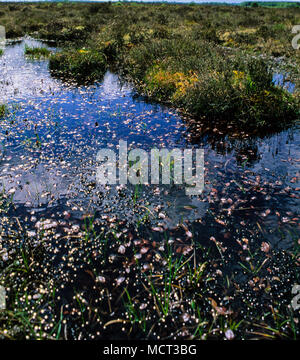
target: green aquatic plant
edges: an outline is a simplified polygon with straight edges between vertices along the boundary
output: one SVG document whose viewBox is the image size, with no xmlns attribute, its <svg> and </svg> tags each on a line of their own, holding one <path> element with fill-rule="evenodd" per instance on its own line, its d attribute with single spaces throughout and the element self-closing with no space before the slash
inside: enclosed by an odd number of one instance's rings
<svg viewBox="0 0 300 360">
<path fill-rule="evenodd" d="M 55 298 L 51 296 L 56 286 L 48 282 L 43 283 L 40 279 L 40 275 L 36 269 L 39 262 L 44 258 L 46 251 L 42 245 L 34 248 L 28 241 L 24 240 L 22 236 L 18 241 L 13 258 L 11 259 L 9 255 L 5 255 L 7 258 L 6 262 L 0 261 L 0 267 L 1 271 L 0 282 L 4 289 L 10 289 L 6 293 L 6 308 L 1 310 L 0 329 L 0 339 L 19 339 L 23 338 L 32 339 L 60 339 L 60 327 L 62 319 L 62 312 L 56 317 L 51 310 L 51 316 L 53 323 L 49 331 L 45 332 L 45 314 L 50 308 L 54 309 L 55 303 Z M 1 249 L 0 253 L 3 259 L 3 253 L 6 254 L 4 249 Z M 35 286 L 38 282 L 41 286 Z"/>
<path fill-rule="evenodd" d="M 48 49 L 44 47 L 30 47 L 26 45 L 25 46 L 25 55 L 33 59 L 36 59 L 47 58 L 51 55 L 51 51 Z"/>
</svg>

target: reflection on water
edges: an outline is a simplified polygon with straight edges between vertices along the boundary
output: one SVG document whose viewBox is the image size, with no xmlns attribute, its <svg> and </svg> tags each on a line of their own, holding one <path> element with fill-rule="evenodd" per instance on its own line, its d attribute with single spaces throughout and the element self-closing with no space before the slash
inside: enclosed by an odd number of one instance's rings
<svg viewBox="0 0 300 360">
<path fill-rule="evenodd" d="M 129 221 L 137 221 L 146 217 L 163 227 L 172 226 L 186 219 L 190 221 L 200 219 L 198 231 L 203 235 L 206 228 L 215 227 L 218 234 L 223 234 L 223 223 L 236 234 L 242 233 L 245 226 L 257 230 L 257 222 L 262 230 L 260 235 L 278 246 L 290 246 L 293 237 L 292 233 L 297 222 L 299 154 L 299 128 L 290 129 L 268 137 L 240 139 L 236 136 L 227 136 L 225 132 L 205 125 L 198 129 L 196 135 L 187 129 L 185 122 L 176 112 L 165 107 L 147 103 L 142 98 L 135 96 L 132 87 L 120 83 L 117 75 L 107 72 L 102 82 L 93 85 L 77 87 L 65 84 L 49 75 L 47 60 L 27 60 L 24 55 L 25 42 L 31 46 L 41 43 L 27 39 L 21 42 L 6 47 L 4 55 L 0 59 L 0 103 L 8 103 L 10 114 L 1 123 L 0 138 L 3 148 L 0 180 L 7 192 L 13 194 L 18 214 L 32 213 L 55 217 L 67 212 L 75 222 L 88 214 L 114 214 Z M 184 187 L 130 186 L 123 188 L 97 185 L 95 181 L 96 153 L 105 146 L 117 151 L 119 140 L 127 140 L 129 149 L 138 147 L 149 151 L 152 147 L 183 148 L 188 147 L 205 149 L 205 191 L 201 197 L 186 197 Z"/>
<path fill-rule="evenodd" d="M 288 80 L 287 79 L 285 75 L 280 73 L 275 73 L 273 76 L 273 82 L 277 85 L 281 86 L 290 92 L 293 93 L 295 88 L 295 84 Z"/>
</svg>

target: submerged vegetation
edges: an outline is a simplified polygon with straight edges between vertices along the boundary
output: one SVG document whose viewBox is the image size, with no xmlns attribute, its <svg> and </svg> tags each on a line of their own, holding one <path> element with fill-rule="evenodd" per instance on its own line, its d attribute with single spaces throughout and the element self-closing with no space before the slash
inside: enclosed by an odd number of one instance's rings
<svg viewBox="0 0 300 360">
<path fill-rule="evenodd" d="M 138 230 L 127 225 L 125 221 L 116 222 L 112 217 L 100 222 L 92 217 L 75 228 L 64 229 L 65 237 L 71 240 L 62 243 L 62 239 L 53 238 L 59 224 L 49 218 L 39 222 L 39 230 L 35 233 L 22 231 L 19 223 L 12 220 L 10 236 L 3 238 L 0 265 L 1 273 L 0 284 L 10 291 L 7 300 L 7 310 L 2 311 L 0 322 L 0 337 L 4 339 L 106 339 L 116 338 L 158 339 L 298 339 L 300 334 L 297 313 L 290 307 L 291 295 L 291 284 L 299 282 L 299 249 L 295 248 L 296 253 L 274 250 L 265 241 L 256 249 L 252 239 L 243 238 L 237 241 L 239 250 L 236 254 L 213 237 L 209 238 L 214 247 L 207 248 L 195 243 L 194 236 L 183 223 L 176 229 L 159 234 L 158 230 L 150 232 L 144 225 Z"/>
<path fill-rule="evenodd" d="M 40 66 L 41 76 L 35 78 L 32 94 L 24 96 L 14 83 L 10 89 L 21 105 L 0 105 L 0 148 L 3 189 L 0 193 L 0 284 L 6 291 L 6 309 L 0 310 L 0 339 L 293 339 L 300 339 L 299 310 L 291 306 L 293 285 L 300 283 L 300 242 L 297 230 L 299 219 L 296 203 L 299 199 L 298 175 L 292 132 L 278 140 L 278 147 L 272 147 L 272 139 L 261 144 L 249 135 L 265 135 L 286 127 L 299 118 L 299 53 L 291 47 L 291 26 L 300 23 L 300 8 L 284 9 L 256 7 L 126 3 L 0 3 L 0 24 L 5 26 L 8 39 L 28 35 L 59 46 L 58 52 L 42 47 L 25 47 L 25 55 L 34 59 L 49 58 L 49 70 L 52 76 L 63 81 L 53 81 L 46 67 L 48 63 L 25 61 L 21 42 L 21 58 L 28 66 Z M 203 214 L 192 200 L 183 206 L 178 223 L 172 223 L 168 213 L 173 201 L 180 207 L 180 193 L 172 198 L 169 186 L 163 189 L 137 186 L 132 192 L 117 185 L 111 201 L 108 187 L 99 187 L 93 177 L 96 166 L 89 152 L 91 146 L 93 156 L 99 144 L 113 148 L 117 136 L 130 133 L 133 143 L 140 144 L 149 137 L 151 145 L 171 146 L 167 135 L 181 131 L 182 139 L 174 136 L 176 144 L 208 145 L 205 152 L 217 151 L 205 160 L 205 192 L 197 199 L 204 206 Z M 162 113 L 153 108 L 145 108 L 140 116 L 132 102 L 119 92 L 115 103 L 108 86 L 101 92 L 92 92 L 98 86 L 80 86 L 100 81 L 108 69 L 133 84 L 135 90 L 146 98 L 178 109 L 189 131 L 182 130 L 182 121 L 167 129 L 170 118 L 169 109 L 163 121 L 151 122 Z M 296 88 L 291 92 L 273 82 L 273 72 L 285 73 Z M 285 140 L 289 147 L 277 161 L 275 153 Z M 267 164 L 272 153 L 280 168 Z M 266 147 L 263 160 L 256 166 L 262 152 L 261 147 Z M 114 206 L 122 209 L 117 216 L 113 213 Z M 3 156 L 2 142 L 10 153 Z M 232 146 L 236 157 L 228 157 Z M 10 85 L 3 81 L 3 89 Z"/>
</svg>

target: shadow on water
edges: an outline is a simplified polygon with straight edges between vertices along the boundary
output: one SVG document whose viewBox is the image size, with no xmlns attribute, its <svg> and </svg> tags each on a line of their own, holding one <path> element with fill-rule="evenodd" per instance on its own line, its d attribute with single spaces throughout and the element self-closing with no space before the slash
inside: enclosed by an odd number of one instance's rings
<svg viewBox="0 0 300 360">
<path fill-rule="evenodd" d="M 8 103 L 9 113 L 1 122 L 0 139 L 3 149 L 0 180 L 6 191 L 14 196 L 14 214 L 26 219 L 28 228 L 35 228 L 39 218 L 51 218 L 58 219 L 68 217 L 69 221 L 79 222 L 87 216 L 115 216 L 133 223 L 148 222 L 164 229 L 171 228 L 184 220 L 192 222 L 191 227 L 201 240 L 213 236 L 230 244 L 247 231 L 256 236 L 271 242 L 274 246 L 289 247 L 294 240 L 294 228 L 298 220 L 299 132 L 298 126 L 273 134 L 251 137 L 228 134 L 226 130 L 197 123 L 187 125 L 186 121 L 175 111 L 163 106 L 148 103 L 136 95 L 129 84 L 121 84 L 117 76 L 110 72 L 105 73 L 103 81 L 87 86 L 73 86 L 50 76 L 47 60 L 29 60 L 24 55 L 24 45 L 41 46 L 40 42 L 28 38 L 20 42 L 9 45 L 0 59 L 0 103 Z M 181 148 L 205 148 L 205 190 L 201 196 L 187 197 L 184 186 L 100 186 L 96 181 L 96 154 L 102 148 L 109 148 L 118 151 L 119 140 L 127 141 L 128 149 L 141 148 L 147 151 L 154 147 Z M 276 75 L 275 81 L 279 83 L 284 80 Z M 294 87 L 286 83 L 290 91 Z"/>
</svg>

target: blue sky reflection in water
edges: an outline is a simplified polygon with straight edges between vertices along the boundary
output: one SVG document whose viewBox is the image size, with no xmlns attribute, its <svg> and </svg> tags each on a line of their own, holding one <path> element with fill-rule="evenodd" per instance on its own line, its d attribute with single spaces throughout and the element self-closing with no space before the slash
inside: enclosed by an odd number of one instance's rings
<svg viewBox="0 0 300 360">
<path fill-rule="evenodd" d="M 34 219 L 27 225 L 34 227 L 39 216 L 58 217 L 67 211 L 75 222 L 88 213 L 113 214 L 130 221 L 136 221 L 147 214 L 155 225 L 160 222 L 162 227 L 173 226 L 184 219 L 193 220 L 200 219 L 209 227 L 216 227 L 216 231 L 222 231 L 224 223 L 238 233 L 243 233 L 246 227 L 257 231 L 259 222 L 262 237 L 274 246 L 287 247 L 291 245 L 299 204 L 296 179 L 299 173 L 299 129 L 294 128 L 263 138 L 250 138 L 240 139 L 234 134 L 229 137 L 218 129 L 205 125 L 201 127 L 200 135 L 189 132 L 183 119 L 175 111 L 159 105 L 148 103 L 136 94 L 128 84 L 122 84 L 116 76 L 108 71 L 100 84 L 78 87 L 66 84 L 49 76 L 47 60 L 29 60 L 24 55 L 25 44 L 32 46 L 41 44 L 30 39 L 7 45 L 4 55 L 0 59 L 0 100 L 9 104 L 10 114 L 1 123 L 0 140 L 4 149 L 3 157 L 0 163 L 0 180 L 7 191 L 14 195 L 14 201 L 22 214 L 35 213 Z M 203 196 L 190 198 L 186 196 L 184 187 L 173 186 L 169 187 L 145 186 L 138 188 L 131 186 L 123 189 L 115 186 L 105 188 L 95 184 L 96 153 L 100 148 L 107 147 L 116 150 L 120 139 L 128 142 L 129 148 L 141 148 L 148 151 L 154 147 L 201 147 L 205 149 L 205 190 Z M 277 75 L 275 81 L 280 81 Z"/>
</svg>

